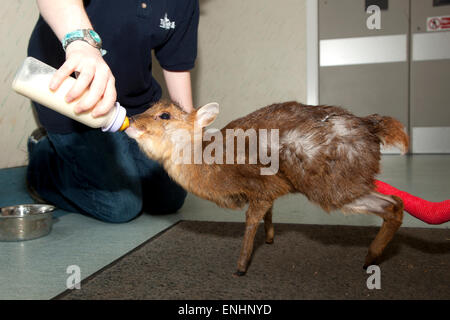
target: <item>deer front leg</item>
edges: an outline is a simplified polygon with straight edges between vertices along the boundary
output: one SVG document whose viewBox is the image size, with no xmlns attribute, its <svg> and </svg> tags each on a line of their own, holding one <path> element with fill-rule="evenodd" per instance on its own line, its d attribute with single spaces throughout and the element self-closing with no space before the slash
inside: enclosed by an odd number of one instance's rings
<svg viewBox="0 0 450 320">
<path fill-rule="evenodd" d="M 260 201 L 256 202 L 251 202 L 248 209 L 246 213 L 246 227 L 242 246 L 238 263 L 238 267 L 235 276 L 241 276 L 245 275 L 247 268 L 249 262 L 252 254 L 255 235 L 260 222 L 264 217 L 267 211 L 271 208 L 272 205 L 273 204 L 265 201 Z"/>
<path fill-rule="evenodd" d="M 268 244 L 273 244 L 274 238 L 274 229 L 272 221 L 272 211 L 273 207 L 271 207 L 266 213 L 264 217 L 264 223 L 266 239 L 265 242 Z"/>
</svg>

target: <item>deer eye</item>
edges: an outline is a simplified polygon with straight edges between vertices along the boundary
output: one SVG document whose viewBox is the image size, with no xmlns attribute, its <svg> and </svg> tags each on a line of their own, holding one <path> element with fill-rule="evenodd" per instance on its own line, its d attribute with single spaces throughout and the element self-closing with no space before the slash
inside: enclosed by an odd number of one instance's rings
<svg viewBox="0 0 450 320">
<path fill-rule="evenodd" d="M 165 120 L 169 120 L 170 118 L 170 114 L 166 112 L 165 112 L 160 115 L 158 116 L 162 119 Z"/>
</svg>

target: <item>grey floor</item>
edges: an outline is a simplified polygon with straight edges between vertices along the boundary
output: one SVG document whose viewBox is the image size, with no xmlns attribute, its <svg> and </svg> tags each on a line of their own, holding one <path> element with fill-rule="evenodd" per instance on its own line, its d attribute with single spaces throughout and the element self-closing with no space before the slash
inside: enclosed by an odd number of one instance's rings
<svg viewBox="0 0 450 320">
<path fill-rule="evenodd" d="M 150 238 L 181 220 L 226 221 L 244 221 L 244 211 L 235 211 L 218 208 L 213 204 L 193 196 L 189 195 L 183 208 L 176 214 L 164 216 L 152 216 L 145 213 L 127 224 L 107 224 L 79 214 L 60 211 L 55 211 L 53 231 L 46 237 L 30 241 L 13 243 L 0 242 L 0 299 L 49 299 L 66 290 L 67 268 L 72 265 L 80 266 L 82 280 L 86 278 L 135 248 Z M 431 201 L 441 201 L 450 198 L 450 155 L 428 155 L 402 156 L 387 155 L 382 158 L 382 173 L 379 178 L 401 189 Z M 308 203 L 303 196 L 285 196 L 276 202 L 274 210 L 274 223 L 318 224 L 372 226 L 381 224 L 379 218 L 369 215 L 355 215 L 345 216 L 337 212 L 329 215 Z M 32 202 L 24 189 L 25 168 L 0 169 L 0 206 L 5 206 Z M 450 223 L 432 227 L 406 214 L 403 227 L 436 228 L 450 228 Z"/>
</svg>

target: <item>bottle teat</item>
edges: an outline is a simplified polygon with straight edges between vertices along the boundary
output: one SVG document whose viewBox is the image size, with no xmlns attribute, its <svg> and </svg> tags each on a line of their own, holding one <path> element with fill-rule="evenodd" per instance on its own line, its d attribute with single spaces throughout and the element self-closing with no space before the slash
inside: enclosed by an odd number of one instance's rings
<svg viewBox="0 0 450 320">
<path fill-rule="evenodd" d="M 102 131 L 105 132 L 111 132 L 122 131 L 129 127 L 129 120 L 127 116 L 126 115 L 126 109 L 123 107 L 117 102 L 116 101 L 115 106 L 114 114 L 110 123 L 103 127 L 102 126 Z"/>
</svg>

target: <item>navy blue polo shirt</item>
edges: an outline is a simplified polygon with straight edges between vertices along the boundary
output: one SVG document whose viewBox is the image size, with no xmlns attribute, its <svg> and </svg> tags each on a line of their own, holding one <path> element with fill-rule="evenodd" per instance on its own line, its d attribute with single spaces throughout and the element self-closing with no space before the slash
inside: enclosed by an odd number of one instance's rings
<svg viewBox="0 0 450 320">
<path fill-rule="evenodd" d="M 193 68 L 197 53 L 197 33 L 199 18 L 199 5 L 197 0 L 92 0 L 84 1 L 86 10 L 95 31 L 102 37 L 103 47 L 108 52 L 103 58 L 109 66 L 116 80 L 117 99 L 121 105 L 127 109 L 127 115 L 131 116 L 143 112 L 161 98 L 161 88 L 152 75 L 152 67 L 151 50 L 154 50 L 157 60 L 164 69 L 171 71 L 185 71 Z M 30 38 L 28 49 L 28 54 L 56 68 L 60 67 L 65 62 L 65 53 L 59 40 L 44 20 L 40 16 Z M 40 122 L 48 131 L 58 133 L 66 133 L 86 129 L 85 126 L 46 107 L 34 103 Z"/>
</svg>

